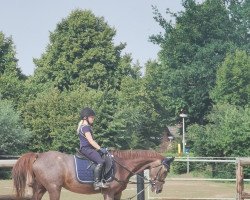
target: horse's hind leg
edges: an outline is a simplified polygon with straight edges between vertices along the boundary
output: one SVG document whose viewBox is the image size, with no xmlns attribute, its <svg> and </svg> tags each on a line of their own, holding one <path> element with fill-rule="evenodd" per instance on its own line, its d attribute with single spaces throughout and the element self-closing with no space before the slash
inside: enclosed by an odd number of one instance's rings
<svg viewBox="0 0 250 200">
<path fill-rule="evenodd" d="M 59 200 L 60 198 L 61 188 L 56 188 L 52 189 L 48 189 L 48 193 L 49 193 L 50 200 Z"/>
<path fill-rule="evenodd" d="M 33 193 L 32 200 L 41 200 L 43 196 L 47 190 L 43 186 L 39 184 L 35 184 L 33 187 Z"/>
</svg>

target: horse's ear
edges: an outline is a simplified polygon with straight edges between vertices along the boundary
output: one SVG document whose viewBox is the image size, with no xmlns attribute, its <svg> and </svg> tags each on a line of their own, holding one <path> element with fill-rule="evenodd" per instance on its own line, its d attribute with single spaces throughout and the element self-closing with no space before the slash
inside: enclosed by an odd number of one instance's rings
<svg viewBox="0 0 250 200">
<path fill-rule="evenodd" d="M 168 165 L 169 165 L 174 161 L 175 157 L 171 157 L 171 158 L 166 157 L 164 160 L 164 162 Z"/>
<path fill-rule="evenodd" d="M 164 161 L 163 159 L 162 163 L 166 168 L 168 171 L 169 173 L 170 171 L 170 166 L 173 161 L 174 161 L 175 157 L 171 157 L 171 158 L 166 157 L 165 159 L 164 157 Z"/>
</svg>

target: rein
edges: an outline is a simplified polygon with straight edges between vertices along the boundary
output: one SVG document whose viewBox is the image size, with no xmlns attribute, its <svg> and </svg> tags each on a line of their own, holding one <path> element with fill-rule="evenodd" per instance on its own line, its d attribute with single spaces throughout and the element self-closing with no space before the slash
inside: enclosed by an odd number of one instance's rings
<svg viewBox="0 0 250 200">
<path fill-rule="evenodd" d="M 149 184 L 146 187 L 133 196 L 125 199 L 121 199 L 124 200 L 130 200 L 136 197 L 137 196 L 149 187 L 150 185 L 153 186 L 156 184 L 156 181 L 163 183 L 165 183 L 165 181 L 162 181 L 158 179 L 158 177 L 162 168 L 165 165 L 162 163 L 156 166 L 155 166 L 151 168 L 156 168 L 160 166 L 161 166 L 161 167 L 157 173 L 157 174 L 154 180 L 148 180 L 147 177 L 141 175 L 132 171 L 129 169 L 128 168 L 128 167 L 123 165 L 117 161 L 114 157 L 112 157 L 115 163 L 116 163 L 124 169 L 129 172 L 133 174 L 134 175 L 136 175 L 142 179 L 148 181 L 144 184 Z M 118 179 L 114 176 L 114 180 L 121 184 L 124 184 L 128 183 L 133 184 L 137 184 L 137 182 L 127 181 L 120 180 Z"/>
<path fill-rule="evenodd" d="M 141 176 L 141 175 L 132 171 L 128 169 L 129 168 L 121 164 L 113 157 L 113 159 L 115 162 L 116 163 L 122 167 L 122 168 L 131 173 L 134 175 L 136 175 L 140 177 L 142 179 L 148 181 L 146 184 L 150 184 L 151 182 L 151 180 L 148 180 L 145 176 Z M 113 178 L 119 183 L 123 183 L 123 184 L 127 183 L 131 183 L 135 184 L 138 182 L 126 181 L 120 180 L 115 177 Z"/>
<path fill-rule="evenodd" d="M 142 176 L 139 174 L 132 171 L 125 166 L 121 164 L 113 157 L 112 157 L 115 162 L 116 163 L 122 167 L 122 168 L 131 173 L 134 175 L 136 175 L 140 177 L 140 178 L 149 182 L 145 183 L 148 184 L 154 185 L 156 181 L 161 182 L 166 182 L 164 181 L 158 180 L 159 172 L 160 172 L 162 168 L 165 164 L 162 163 L 156 166 L 150 168 L 156 168 L 160 166 L 161 166 L 161 167 L 157 173 L 157 174 L 154 180 L 152 181 L 153 180 L 148 180 L 147 177 L 143 176 Z M 115 176 L 114 178 L 115 180 L 120 183 L 132 183 L 136 184 L 138 182 L 126 181 L 122 181 L 118 179 Z M 170 165 L 167 165 L 167 169 L 169 166 Z"/>
</svg>

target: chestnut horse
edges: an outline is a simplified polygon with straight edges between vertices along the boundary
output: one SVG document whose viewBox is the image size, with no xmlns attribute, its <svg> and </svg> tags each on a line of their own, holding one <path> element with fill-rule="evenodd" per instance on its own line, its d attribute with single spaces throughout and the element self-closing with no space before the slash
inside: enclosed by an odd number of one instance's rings
<svg viewBox="0 0 250 200">
<path fill-rule="evenodd" d="M 127 186 L 130 177 L 146 169 L 149 169 L 151 188 L 153 192 L 160 193 L 163 187 L 164 181 L 170 168 L 170 164 L 175 158 L 166 158 L 155 151 L 147 150 L 130 150 L 118 151 L 110 151 L 115 161 L 116 168 L 115 172 L 114 179 L 110 184 L 109 188 L 97 191 L 95 191 L 92 184 L 83 184 L 78 182 L 76 177 L 74 159 L 73 155 L 68 155 L 60 152 L 52 151 L 41 153 L 27 153 L 20 157 L 13 168 L 12 175 L 17 199 L 24 196 L 26 184 L 32 187 L 33 193 L 32 200 L 41 200 L 46 190 L 49 194 L 50 200 L 59 200 L 62 187 L 63 187 L 70 191 L 83 194 L 89 194 L 102 193 L 105 200 L 118 200 L 121 198 L 122 192 Z"/>
</svg>

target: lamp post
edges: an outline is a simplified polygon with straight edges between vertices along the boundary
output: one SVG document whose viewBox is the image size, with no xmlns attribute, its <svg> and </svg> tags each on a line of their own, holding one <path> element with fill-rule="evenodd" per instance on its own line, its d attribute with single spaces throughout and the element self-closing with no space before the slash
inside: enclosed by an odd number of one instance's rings
<svg viewBox="0 0 250 200">
<path fill-rule="evenodd" d="M 183 147 L 183 155 L 185 152 L 185 119 L 187 116 L 187 114 L 181 113 L 180 116 L 182 118 L 183 128 L 183 141 L 182 139 Z"/>
</svg>

